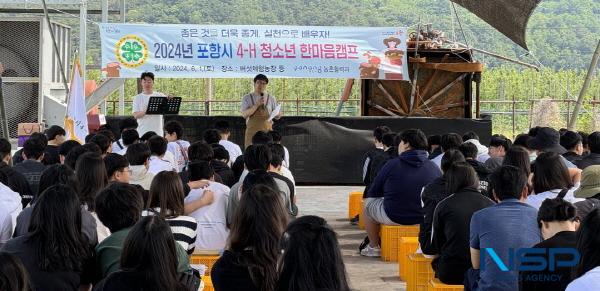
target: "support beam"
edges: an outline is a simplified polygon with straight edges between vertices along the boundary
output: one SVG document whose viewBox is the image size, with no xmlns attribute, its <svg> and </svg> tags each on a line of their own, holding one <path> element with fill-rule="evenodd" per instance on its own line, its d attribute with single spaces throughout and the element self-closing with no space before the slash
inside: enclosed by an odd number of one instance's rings
<svg viewBox="0 0 600 291">
<path fill-rule="evenodd" d="M 466 73 L 465 73 L 463 74 L 462 74 L 452 82 L 447 85 L 439 91 L 426 100 L 424 101 L 423 105 L 427 106 L 435 101 L 441 96 L 449 90 L 455 85 L 466 77 Z"/>
<path fill-rule="evenodd" d="M 45 10 L 41 9 L 35 9 L 13 8 L 0 8 L 0 13 L 23 14 L 23 13 L 34 14 L 43 14 Z M 48 11 L 49 14 L 61 14 L 64 12 L 70 14 L 77 14 L 81 11 L 78 9 L 60 9 L 60 11 L 54 10 L 51 7 Z M 95 15 L 101 15 L 103 10 L 94 9 L 88 9 L 86 14 Z M 120 12 L 117 10 L 108 10 L 108 14 L 113 15 L 118 15 Z"/>
<path fill-rule="evenodd" d="M 600 55 L 600 40 L 598 40 L 598 43 L 587 73 L 586 78 L 583 85 L 579 95 L 570 120 L 568 126 L 568 130 L 572 130 L 575 128 L 580 108 L 581 108 L 585 95 L 590 85 L 593 76 L 597 66 Z"/>
</svg>

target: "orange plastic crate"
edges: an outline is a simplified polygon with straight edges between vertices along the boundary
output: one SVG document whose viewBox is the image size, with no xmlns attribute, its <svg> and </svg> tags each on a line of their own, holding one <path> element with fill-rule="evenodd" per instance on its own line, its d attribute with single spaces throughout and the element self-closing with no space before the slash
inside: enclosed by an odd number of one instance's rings
<svg viewBox="0 0 600 291">
<path fill-rule="evenodd" d="M 357 215 L 362 215 L 362 200 L 363 192 L 351 192 L 349 196 L 348 203 L 348 219 L 352 219 L 353 218 Z"/>
<path fill-rule="evenodd" d="M 380 234 L 381 256 L 384 261 L 398 261 L 399 243 L 400 237 L 418 237 L 419 231 L 419 225 L 401 225 L 395 226 L 381 225 Z"/>
<path fill-rule="evenodd" d="M 218 254 L 209 254 L 195 253 L 191 255 L 190 260 L 190 264 L 193 265 L 198 265 L 202 264 L 208 266 L 204 275 L 209 276 L 212 268 L 215 262 L 218 260 L 219 256 Z"/>
<path fill-rule="evenodd" d="M 359 229 L 363 230 L 365 229 L 365 225 L 363 212 L 364 208 L 364 201 L 362 201 L 361 204 L 361 212 L 359 216 Z"/>
<path fill-rule="evenodd" d="M 408 268 L 407 287 L 407 291 L 428 291 L 429 281 L 434 278 L 434 273 L 431 267 L 431 263 L 432 259 L 427 258 L 420 254 L 414 254 L 409 255 Z"/>
<path fill-rule="evenodd" d="M 201 291 L 214 291 L 214 289 L 211 278 L 210 276 L 203 276 L 202 280 L 204 283 L 204 289 Z"/>
<path fill-rule="evenodd" d="M 417 237 L 401 237 L 399 241 L 398 264 L 399 262 L 399 276 L 402 281 L 406 281 L 408 274 L 407 275 L 408 269 L 408 255 L 415 253 L 418 248 L 419 244 Z"/>
<path fill-rule="evenodd" d="M 451 285 L 445 284 L 439 281 L 439 280 L 435 278 L 431 280 L 430 280 L 427 291 L 463 291 L 465 286 L 461 285 Z"/>
</svg>

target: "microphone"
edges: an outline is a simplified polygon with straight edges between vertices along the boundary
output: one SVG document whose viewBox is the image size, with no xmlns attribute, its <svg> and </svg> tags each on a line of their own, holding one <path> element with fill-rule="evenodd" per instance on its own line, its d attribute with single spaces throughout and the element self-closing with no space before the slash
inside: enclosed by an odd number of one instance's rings
<svg viewBox="0 0 600 291">
<path fill-rule="evenodd" d="M 264 93 L 262 91 L 261 93 L 261 97 L 264 97 Z"/>
</svg>

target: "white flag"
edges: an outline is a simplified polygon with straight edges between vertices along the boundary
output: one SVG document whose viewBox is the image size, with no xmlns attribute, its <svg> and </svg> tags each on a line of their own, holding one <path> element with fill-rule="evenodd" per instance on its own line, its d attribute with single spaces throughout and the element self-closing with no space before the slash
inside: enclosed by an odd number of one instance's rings
<svg viewBox="0 0 600 291">
<path fill-rule="evenodd" d="M 75 140 L 83 144 L 88 133 L 88 125 L 86 113 L 85 90 L 84 85 L 84 81 L 81 75 L 81 69 L 77 60 L 74 65 L 71 84 L 69 94 L 69 100 L 67 106 L 67 111 L 65 121 L 65 129 L 67 133 L 67 138 L 71 140 Z"/>
</svg>

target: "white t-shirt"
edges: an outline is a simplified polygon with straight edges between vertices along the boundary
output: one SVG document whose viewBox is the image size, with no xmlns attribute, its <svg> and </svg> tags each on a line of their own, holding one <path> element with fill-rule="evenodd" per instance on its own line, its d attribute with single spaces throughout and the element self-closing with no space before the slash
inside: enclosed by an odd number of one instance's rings
<svg viewBox="0 0 600 291">
<path fill-rule="evenodd" d="M 157 156 L 151 156 L 149 161 L 149 165 L 148 172 L 149 172 L 155 175 L 163 171 L 175 171 L 175 169 L 171 163 L 165 159 L 164 158 L 160 158 Z"/>
<path fill-rule="evenodd" d="M 144 134 L 149 131 L 153 131 L 162 137 L 163 133 L 163 115 L 146 115 L 143 117 L 137 119 L 138 125 L 137 131 L 141 137 Z M 149 100 L 151 96 L 157 96 L 166 97 L 166 95 L 162 93 L 156 91 L 149 95 L 141 93 L 135 96 L 133 102 L 133 112 L 146 112 L 148 106 Z"/>
<path fill-rule="evenodd" d="M 188 153 L 188 149 L 190 145 L 189 141 L 182 140 L 178 140 L 173 142 L 169 142 L 167 146 L 167 151 L 173 154 L 176 167 L 177 171 L 180 172 L 185 168 L 186 164 L 186 158 Z"/>
<path fill-rule="evenodd" d="M 525 203 L 529 204 L 537 209 L 539 209 L 544 200 L 548 199 L 552 199 L 557 197 L 561 190 L 559 189 L 550 190 L 542 193 L 529 195 Z M 565 194 L 564 200 L 573 203 L 579 202 L 585 199 L 575 198 L 574 195 L 574 191 L 579 187 L 573 187 Z"/>
<path fill-rule="evenodd" d="M 233 164 L 237 158 L 243 154 L 241 149 L 240 146 L 230 141 L 226 140 L 221 140 L 220 139 L 219 144 L 223 146 L 229 153 L 230 158 L 229 159 L 229 165 Z"/>
<path fill-rule="evenodd" d="M 191 217 L 195 218 L 198 226 L 197 231 L 196 244 L 196 248 L 207 250 L 221 250 L 225 248 L 226 242 L 230 231 L 226 228 L 226 210 L 229 197 L 230 188 L 225 185 L 215 182 L 211 182 L 206 189 L 211 190 L 214 194 L 214 200 L 212 204 L 200 208 L 190 214 Z M 205 189 L 194 189 L 190 191 L 189 195 L 185 198 L 184 202 L 187 203 L 199 199 L 203 196 Z"/>
<path fill-rule="evenodd" d="M 116 152 L 113 151 L 113 152 L 123 156 L 125 156 L 127 151 L 127 147 L 125 145 L 124 148 L 119 150 Z"/>
<path fill-rule="evenodd" d="M 595 268 L 587 272 L 582 276 L 574 280 L 567 286 L 566 291 L 583 291 L 600 290 L 600 267 L 595 267 Z"/>
<path fill-rule="evenodd" d="M 118 139 L 120 140 L 113 142 L 112 147 L 112 153 L 119 153 L 122 149 L 126 149 L 126 148 L 124 144 L 122 139 Z M 119 145 L 120 143 L 120 147 Z"/>
<path fill-rule="evenodd" d="M 288 149 L 284 146 L 283 145 L 284 153 L 284 166 L 288 168 L 290 167 L 290 160 L 289 153 Z"/>
</svg>

